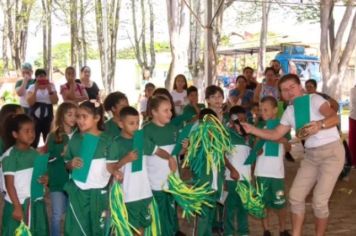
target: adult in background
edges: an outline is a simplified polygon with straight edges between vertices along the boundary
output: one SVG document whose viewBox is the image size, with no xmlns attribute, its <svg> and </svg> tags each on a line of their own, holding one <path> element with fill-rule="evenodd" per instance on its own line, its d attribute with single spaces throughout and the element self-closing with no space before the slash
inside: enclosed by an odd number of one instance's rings
<svg viewBox="0 0 356 236">
<path fill-rule="evenodd" d="M 98 86 L 95 82 L 90 79 L 91 74 L 91 70 L 90 67 L 86 66 L 83 66 L 80 71 L 80 82 L 85 88 L 88 95 L 89 99 L 95 99 L 100 100 L 99 94 L 100 90 Z"/>
<path fill-rule="evenodd" d="M 315 93 L 321 96 L 326 100 L 328 101 L 332 109 L 336 112 L 338 112 L 339 106 L 338 102 L 334 99 L 328 95 L 324 93 L 317 92 L 317 84 L 316 80 L 312 79 L 310 79 L 305 82 L 305 89 L 308 94 L 311 94 Z"/>
<path fill-rule="evenodd" d="M 239 75 L 236 79 L 236 88 L 232 90 L 230 90 L 229 95 L 229 101 L 235 101 L 235 103 L 230 105 L 234 106 L 237 105 L 241 106 L 246 110 L 248 115 L 251 115 L 250 111 L 251 107 L 252 107 L 254 94 L 252 90 L 248 89 L 247 88 L 248 81 L 246 77 L 242 75 Z"/>
<path fill-rule="evenodd" d="M 21 70 L 22 78 L 16 82 L 15 87 L 16 92 L 19 97 L 19 102 L 21 106 L 24 110 L 27 115 L 29 112 L 29 106 L 27 102 L 26 95 L 27 90 L 29 87 L 31 85 L 35 83 L 35 79 L 32 78 L 33 73 L 32 66 L 30 63 L 24 63 L 23 65 L 22 63 Z"/>
<path fill-rule="evenodd" d="M 88 100 L 88 95 L 86 90 L 83 84 L 79 83 L 75 80 L 76 74 L 75 68 L 71 66 L 70 66 L 66 68 L 65 73 L 65 77 L 67 81 L 68 82 L 60 86 L 60 92 L 62 96 L 64 102 L 71 102 L 77 104 L 83 101 Z"/>
<path fill-rule="evenodd" d="M 257 82 L 255 77 L 253 76 L 254 74 L 254 70 L 250 67 L 245 67 L 243 70 L 243 74 L 247 80 L 247 84 L 246 88 L 252 90 L 252 91 L 255 90 L 258 84 L 258 82 Z"/>
<path fill-rule="evenodd" d="M 262 98 L 266 96 L 272 96 L 278 100 L 279 100 L 280 94 L 279 96 L 278 81 L 278 77 L 275 71 L 272 67 L 267 67 L 264 72 L 265 77 L 264 81 L 257 86 L 254 92 L 254 102 L 259 103 Z"/>
<path fill-rule="evenodd" d="M 339 123 L 339 119 L 337 113 L 332 109 L 327 101 L 319 95 L 315 94 L 304 96 L 302 86 L 299 77 L 293 74 L 287 74 L 280 79 L 279 86 L 283 98 L 291 103 L 286 109 L 283 114 L 279 124 L 276 128 L 268 130 L 262 130 L 246 123 L 242 124 L 247 132 L 253 134 L 263 139 L 276 141 L 283 137 L 292 127 L 298 131 L 303 126 L 305 137 L 305 156 L 299 168 L 290 190 L 289 196 L 289 200 L 291 207 L 293 231 L 293 236 L 299 236 L 303 235 L 303 225 L 305 214 L 305 201 L 310 191 L 314 188 L 313 193 L 312 206 L 315 217 L 315 235 L 320 236 L 325 235 L 329 214 L 328 202 L 344 164 L 345 151 L 340 141 L 340 137 L 336 127 Z"/>
<path fill-rule="evenodd" d="M 29 105 L 29 114 L 33 119 L 35 123 L 36 138 L 32 146 L 37 147 L 40 139 L 41 133 L 45 141 L 50 130 L 51 125 L 53 118 L 53 105 L 58 102 L 58 98 L 56 90 L 54 84 L 49 81 L 47 75 L 46 71 L 43 69 L 36 69 L 35 74 L 36 82 L 29 87 L 27 91 L 27 101 Z"/>
<path fill-rule="evenodd" d="M 278 78 L 282 76 L 283 76 L 283 72 L 282 70 L 280 61 L 279 61 L 275 59 L 274 59 L 270 61 L 270 67 L 272 67 L 274 69 L 275 73 L 278 77 Z"/>
<path fill-rule="evenodd" d="M 350 94 L 350 106 L 349 125 L 349 145 L 351 153 L 353 159 L 352 164 L 355 168 L 356 166 L 356 85 L 351 89 Z"/>
</svg>

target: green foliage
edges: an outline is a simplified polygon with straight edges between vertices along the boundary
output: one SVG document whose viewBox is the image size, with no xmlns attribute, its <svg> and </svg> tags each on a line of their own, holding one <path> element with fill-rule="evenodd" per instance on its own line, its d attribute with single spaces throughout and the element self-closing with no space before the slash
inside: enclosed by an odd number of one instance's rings
<svg viewBox="0 0 356 236">
<path fill-rule="evenodd" d="M 6 90 L 6 91 L 3 92 L 1 99 L 5 104 L 12 103 L 17 104 L 19 103 L 18 96 L 17 96 L 12 92 Z"/>
<path fill-rule="evenodd" d="M 55 45 L 52 49 L 52 53 L 53 67 L 60 68 L 66 68 L 70 63 L 70 57 L 71 57 L 70 53 L 71 49 L 70 50 L 71 45 L 68 41 L 64 43 L 59 43 Z M 88 50 L 88 59 L 97 59 L 99 58 L 99 54 L 97 50 L 95 50 L 89 46 L 87 50 Z M 40 67 L 44 65 L 43 64 L 42 52 L 35 61 L 34 64 L 36 67 Z"/>
<path fill-rule="evenodd" d="M 291 10 L 296 14 L 297 21 L 300 22 L 307 22 L 316 23 L 320 21 L 320 7 L 318 4 L 321 2 L 316 0 L 311 0 L 308 5 L 303 5 L 303 4 L 291 6 Z"/>
<path fill-rule="evenodd" d="M 118 51 L 117 55 L 117 59 L 135 59 L 135 52 L 134 47 L 130 47 L 128 48 L 122 49 Z M 170 46 L 168 42 L 155 42 L 154 44 L 155 52 L 157 53 L 166 52 L 170 52 Z M 149 48 L 149 45 L 147 45 L 147 48 Z"/>
<path fill-rule="evenodd" d="M 220 40 L 220 44 L 223 46 L 229 46 L 230 44 L 230 37 L 226 35 L 223 35 Z"/>
</svg>

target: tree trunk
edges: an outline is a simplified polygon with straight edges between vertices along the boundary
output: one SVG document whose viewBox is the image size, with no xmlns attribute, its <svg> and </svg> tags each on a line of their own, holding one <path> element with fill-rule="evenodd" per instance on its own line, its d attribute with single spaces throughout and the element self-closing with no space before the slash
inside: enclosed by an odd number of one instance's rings
<svg viewBox="0 0 356 236">
<path fill-rule="evenodd" d="M 8 50 L 7 52 L 8 46 L 8 39 L 7 41 L 8 35 L 8 18 L 6 14 L 7 10 L 7 5 L 1 1 L 0 0 L 1 6 L 1 7 L 3 10 L 3 18 L 4 22 L 2 32 L 2 56 L 4 65 L 3 65 L 5 77 L 9 75 L 9 65 Z"/>
<path fill-rule="evenodd" d="M 75 67 L 76 67 L 78 56 L 77 54 L 78 50 L 78 27 L 77 20 L 78 22 L 77 13 L 77 6 L 78 8 L 77 0 L 71 0 L 70 3 L 70 22 L 71 42 L 71 65 Z"/>
<path fill-rule="evenodd" d="M 170 0 L 166 0 L 167 7 L 169 36 L 170 36 L 170 44 L 172 59 L 170 66 L 169 72 L 166 79 L 165 84 L 166 88 L 169 89 L 173 88 L 174 77 L 178 74 L 184 74 L 187 67 L 188 59 L 188 52 L 190 35 L 190 17 L 189 10 L 185 4 L 181 1 Z"/>
<path fill-rule="evenodd" d="M 261 25 L 260 42 L 260 46 L 258 58 L 258 75 L 262 75 L 265 68 L 266 62 L 266 48 L 267 44 L 268 24 L 268 18 L 271 4 L 265 1 L 263 1 L 262 4 L 262 21 Z"/>
<path fill-rule="evenodd" d="M 102 2 L 101 0 L 96 0 L 95 3 L 97 35 L 101 65 L 101 73 L 104 86 L 106 91 L 110 92 L 114 91 L 114 82 L 116 66 L 116 49 L 117 35 L 119 23 L 119 15 L 121 0 L 112 0 L 110 5 L 107 1 Z"/>
<path fill-rule="evenodd" d="M 47 71 L 49 79 L 53 78 L 52 77 L 52 29 L 51 20 L 52 4 L 52 0 L 42 0 L 43 18 L 42 26 L 43 30 L 43 68 Z"/>
<path fill-rule="evenodd" d="M 333 21 L 333 14 L 334 4 L 333 0 L 323 0 L 320 5 L 321 13 L 321 18 L 320 22 L 321 26 L 321 40 L 320 44 L 321 60 L 321 67 L 323 82 L 323 91 L 337 100 L 341 98 L 341 87 L 349 61 L 356 45 L 356 14 L 353 10 L 353 0 L 348 0 L 346 4 L 347 6 L 339 26 L 335 37 L 333 37 L 334 25 L 329 23 Z M 347 42 L 345 47 L 342 51 L 342 43 L 346 29 L 351 22 L 351 28 L 347 38 Z M 326 40 L 329 37 L 330 48 Z"/>
<path fill-rule="evenodd" d="M 15 69 L 19 72 L 22 64 L 25 60 L 27 43 L 28 33 L 28 27 L 30 16 L 31 11 L 35 1 L 18 0 L 14 1 L 6 0 L 6 5 L 4 14 L 7 18 L 7 29 L 11 52 L 12 63 L 14 64 Z"/>
<path fill-rule="evenodd" d="M 191 74 L 193 78 L 193 81 L 197 79 L 199 72 L 201 64 L 200 52 L 201 50 L 201 27 L 195 18 L 191 15 L 190 32 L 189 56 L 188 63 Z M 193 6 L 193 10 L 195 13 L 199 18 L 200 20 L 201 10 L 201 5 L 200 1 L 196 0 L 192 1 Z M 193 83 L 196 84 L 196 82 Z"/>
<path fill-rule="evenodd" d="M 149 12 L 150 28 L 150 59 L 151 57 L 150 65 L 148 66 L 150 73 L 150 75 L 152 75 L 156 64 L 156 58 L 154 44 L 154 16 L 153 5 L 152 0 L 148 0 Z"/>
<path fill-rule="evenodd" d="M 134 34 L 134 45 L 135 55 L 138 63 L 141 69 L 143 75 L 147 68 L 152 76 L 156 61 L 155 57 L 154 42 L 154 18 L 153 5 L 151 0 L 148 1 L 149 13 L 149 30 L 150 42 L 147 46 L 146 39 L 146 12 L 145 1 L 141 0 L 140 4 L 141 10 L 141 28 L 140 35 L 138 35 L 139 29 L 138 31 L 137 21 L 138 21 L 136 13 L 138 12 L 136 6 L 136 0 L 131 0 L 132 8 L 132 22 Z M 149 50 L 150 60 L 149 62 L 148 55 Z"/>
<path fill-rule="evenodd" d="M 80 19 L 81 37 L 81 42 L 83 54 L 83 65 L 87 65 L 88 56 L 87 47 L 86 34 L 85 27 L 84 16 L 85 18 L 84 5 L 83 0 L 80 0 Z"/>
</svg>

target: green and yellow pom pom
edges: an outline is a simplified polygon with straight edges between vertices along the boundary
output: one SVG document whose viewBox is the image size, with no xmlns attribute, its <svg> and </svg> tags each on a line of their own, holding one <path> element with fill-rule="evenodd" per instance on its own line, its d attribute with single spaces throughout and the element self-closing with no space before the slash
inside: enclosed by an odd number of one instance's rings
<svg viewBox="0 0 356 236">
<path fill-rule="evenodd" d="M 244 181 L 238 181 L 237 184 L 236 191 L 239 195 L 243 204 L 244 208 L 253 216 L 260 219 L 265 218 L 265 205 L 263 201 L 263 196 L 266 190 L 262 184 L 259 188 L 259 186 L 260 185 L 256 184 L 256 188 L 244 177 Z"/>
<path fill-rule="evenodd" d="M 150 211 L 152 219 L 151 225 L 145 229 L 145 231 L 144 236 L 161 236 L 161 228 L 159 215 L 159 211 L 158 206 L 154 198 L 153 198 L 151 203 L 150 206 Z"/>
<path fill-rule="evenodd" d="M 213 166 L 220 170 L 225 164 L 224 157 L 226 152 L 230 152 L 232 148 L 228 131 L 225 128 L 221 123 L 215 116 L 211 115 L 206 115 L 203 119 L 199 124 L 197 128 L 192 131 L 189 136 L 189 142 L 190 144 L 187 151 L 186 157 L 183 164 L 183 168 L 184 167 L 189 165 L 193 172 L 199 176 L 203 168 L 205 162 L 206 164 L 206 172 L 208 176 Z"/>
<path fill-rule="evenodd" d="M 211 195 L 215 192 L 208 188 L 209 183 L 205 183 L 204 185 L 200 186 L 189 186 L 186 184 L 178 177 L 174 174 L 169 174 L 168 181 L 169 189 L 165 189 L 166 192 L 170 193 L 174 196 L 175 200 L 179 206 L 183 209 L 182 218 L 194 216 L 193 217 L 197 214 L 199 215 L 203 214 L 202 206 L 205 205 L 209 207 L 213 207 L 211 203 L 214 201 Z"/>
<path fill-rule="evenodd" d="M 111 226 L 113 230 L 114 233 L 118 236 L 133 236 L 133 231 L 139 234 L 141 233 L 131 225 L 128 220 L 128 215 L 125 203 L 124 202 L 122 189 L 119 183 L 115 181 L 113 185 L 110 193 L 110 197 L 109 202 L 110 200 L 111 222 Z"/>
<path fill-rule="evenodd" d="M 29 228 L 24 222 L 25 221 L 21 221 L 21 224 L 16 228 L 15 233 L 14 235 L 17 236 L 30 236 L 32 235 Z"/>
</svg>

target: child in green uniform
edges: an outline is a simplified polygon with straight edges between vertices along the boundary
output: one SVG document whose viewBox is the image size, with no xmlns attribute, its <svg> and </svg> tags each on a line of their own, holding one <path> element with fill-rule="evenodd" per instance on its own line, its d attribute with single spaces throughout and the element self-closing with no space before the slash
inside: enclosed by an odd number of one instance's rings
<svg viewBox="0 0 356 236">
<path fill-rule="evenodd" d="M 107 187 L 111 175 L 107 169 L 107 163 L 116 162 L 108 159 L 108 150 L 113 138 L 103 131 L 103 109 L 100 103 L 95 100 L 89 100 L 80 104 L 77 113 L 77 123 L 81 133 L 73 136 L 69 142 L 65 156 L 66 166 L 71 172 L 71 180 L 65 184 L 64 189 L 67 192 L 69 201 L 69 208 L 66 214 L 65 221 L 65 235 L 76 235 L 99 236 L 105 234 L 105 227 L 108 203 L 108 191 Z"/>
<path fill-rule="evenodd" d="M 64 102 L 57 109 L 54 122 L 54 128 L 47 138 L 46 146 L 49 154 L 48 173 L 49 181 L 48 188 L 49 186 L 52 213 L 51 222 L 51 236 L 60 236 L 61 230 L 61 219 L 66 210 L 68 200 L 63 188 L 63 187 L 68 180 L 68 173 L 65 167 L 64 156 L 67 145 L 74 133 L 74 129 L 76 125 L 76 115 L 77 107 L 74 103 Z"/>
<path fill-rule="evenodd" d="M 217 116 L 221 123 L 225 126 L 227 126 L 229 122 L 229 115 L 224 110 L 224 103 L 223 105 L 224 97 L 224 93 L 222 89 L 218 86 L 214 85 L 211 85 L 206 88 L 205 93 L 205 99 L 207 103 L 209 108 L 215 112 Z M 214 214 L 213 225 L 213 231 L 218 233 L 223 231 L 223 206 L 219 202 L 216 206 Z"/>
<path fill-rule="evenodd" d="M 22 107 L 20 105 L 16 104 L 6 104 L 1 108 L 0 113 L 0 193 L 4 192 L 3 191 L 2 166 L 1 164 L 2 160 L 1 155 L 2 157 L 3 152 L 5 152 L 4 140 L 5 136 L 5 128 L 6 128 L 4 123 L 8 116 L 12 116 L 16 114 L 20 114 L 24 113 L 24 111 Z"/>
<path fill-rule="evenodd" d="M 224 205 L 225 209 L 224 220 L 224 235 L 228 236 L 237 235 L 241 236 L 244 235 L 248 235 L 248 214 L 243 205 L 240 196 L 237 194 L 236 189 L 237 181 L 250 180 L 251 178 L 251 165 L 244 165 L 245 162 L 250 152 L 250 148 L 248 145 L 248 140 L 243 136 L 241 134 L 240 126 L 236 123 L 236 119 L 240 122 L 247 122 L 246 112 L 244 108 L 240 106 L 235 106 L 230 109 L 230 123 L 229 132 L 233 148 L 232 152 L 227 154 L 227 158 L 225 160 L 226 168 L 225 177 L 228 194 Z M 237 219 L 237 230 L 236 227 L 236 223 L 235 219 Z"/>
<path fill-rule="evenodd" d="M 206 236 L 213 235 L 214 220 L 216 220 L 215 215 L 217 214 L 216 209 L 217 205 L 217 201 L 220 199 L 223 188 L 224 165 L 219 168 L 215 167 L 213 164 L 208 172 L 207 168 L 207 160 L 202 163 L 201 171 L 196 171 L 191 168 L 192 174 L 192 180 L 196 186 L 201 186 L 204 184 L 209 183 L 208 187 L 215 191 L 212 195 L 215 201 L 211 202 L 212 208 L 204 205 L 202 208 L 202 214 L 197 216 L 194 224 L 194 235 L 202 236 Z M 203 120 L 204 116 L 209 115 L 218 116 L 211 108 L 201 109 L 199 116 L 199 120 Z M 202 146 L 198 148 L 203 148 Z M 201 151 L 197 151 L 198 153 Z"/>
<path fill-rule="evenodd" d="M 170 173 L 177 171 L 177 163 L 175 158 L 170 155 L 175 145 L 177 136 L 177 130 L 175 126 L 170 123 L 172 114 L 171 109 L 171 102 L 165 96 L 159 95 L 155 95 L 150 101 L 148 109 L 150 114 L 152 115 L 152 120 L 143 127 L 144 137 L 144 153 L 147 164 L 148 176 L 153 194 L 159 208 L 160 222 L 162 229 L 162 235 L 171 236 L 178 232 L 178 224 L 176 208 L 174 199 L 172 195 L 163 191 L 164 188 L 168 188 L 167 178 Z"/>
<path fill-rule="evenodd" d="M 120 119 L 119 114 L 121 109 L 129 105 L 128 100 L 125 94 L 120 92 L 115 92 L 111 93 L 105 98 L 104 103 L 104 107 L 105 111 L 110 112 L 111 112 L 112 116 L 112 118 L 111 118 L 105 122 L 105 133 L 113 137 L 119 136 L 121 131 L 119 124 Z"/>
<path fill-rule="evenodd" d="M 200 110 L 205 108 L 205 105 L 200 103 L 198 103 L 198 89 L 194 86 L 189 86 L 187 90 L 187 97 L 189 102 L 183 109 L 183 116 L 188 118 L 187 119 L 186 122 L 193 122 L 197 120 L 198 120 L 199 116 Z"/>
<path fill-rule="evenodd" d="M 31 199 L 31 186 L 35 160 L 40 154 L 30 146 L 35 138 L 34 122 L 26 115 L 20 114 L 13 117 L 8 117 L 6 124 L 6 129 L 5 148 L 9 148 L 3 155 L 3 172 L 5 183 L 5 205 L 3 210 L 2 233 L 3 236 L 11 236 L 15 234 L 15 230 L 19 226 L 21 221 L 24 221 L 30 228 L 32 235 L 45 236 L 49 235 L 45 204 L 43 199 Z M 47 184 L 48 180 L 47 176 L 43 176 L 36 180 L 43 184 Z"/>
<path fill-rule="evenodd" d="M 146 163 L 146 158 L 143 158 L 138 169 L 134 169 L 133 162 L 142 157 L 138 157 L 137 150 L 134 150 L 133 141 L 134 132 L 137 131 L 139 127 L 139 113 L 134 107 L 124 107 L 120 112 L 120 120 L 119 125 L 121 129 L 121 135 L 115 138 L 109 152 L 110 159 L 115 159 L 120 161 L 117 163 L 111 163 L 108 168 L 109 172 L 114 173 L 115 170 L 122 169 L 124 176 L 122 184 L 124 199 L 127 209 L 129 223 L 141 232 L 140 236 L 144 234 L 144 229 L 151 225 L 151 217 L 149 207 L 152 200 L 152 193 L 148 177 Z"/>
<path fill-rule="evenodd" d="M 291 234 L 285 229 L 287 212 L 286 207 L 285 187 L 284 180 L 284 164 L 283 159 L 285 150 L 290 149 L 290 145 L 286 138 L 282 138 L 278 142 L 266 141 L 263 146 L 262 154 L 257 159 L 254 173 L 257 178 L 258 185 L 263 185 L 267 190 L 264 195 L 263 199 L 268 211 L 274 210 L 278 213 L 280 236 L 286 236 Z M 274 127 L 269 127 L 269 123 L 275 122 L 278 126 L 280 120 L 277 120 L 278 108 L 277 100 L 271 96 L 266 96 L 261 101 L 261 113 L 262 117 L 266 122 L 267 130 Z M 267 217 L 262 220 L 262 224 L 264 231 L 264 235 L 267 236 L 271 235 L 269 228 L 269 215 L 267 211 Z"/>
</svg>

